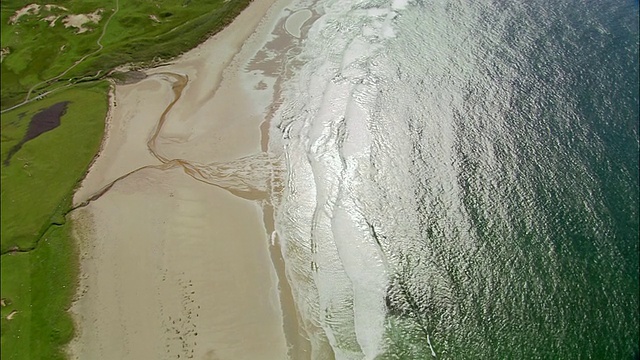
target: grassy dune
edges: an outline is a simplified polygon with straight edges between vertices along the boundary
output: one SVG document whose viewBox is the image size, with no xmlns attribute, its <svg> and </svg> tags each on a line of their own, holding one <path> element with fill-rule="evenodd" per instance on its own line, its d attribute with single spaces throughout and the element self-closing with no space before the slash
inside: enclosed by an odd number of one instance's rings
<svg viewBox="0 0 640 360">
<path fill-rule="evenodd" d="M 78 275 L 78 257 L 65 214 L 70 210 L 72 193 L 98 150 L 103 134 L 107 105 L 108 83 L 103 79 L 117 66 L 130 63 L 142 66 L 169 59 L 195 46 L 230 22 L 251 0 L 170 0 L 159 2 L 149 0 L 87 1 L 61 0 L 52 4 L 66 8 L 46 7 L 47 2 L 4 0 L 0 3 L 2 24 L 1 41 L 2 54 L 1 73 L 1 163 L 7 158 L 9 151 L 26 135 L 32 116 L 56 103 L 68 101 L 68 107 L 58 127 L 26 142 L 13 156 L 9 165 L 2 164 L 0 257 L 3 305 L 1 309 L 2 333 L 0 350 L 2 359 L 63 359 L 65 345 L 74 335 L 73 322 L 67 312 L 74 294 Z M 77 29 L 62 25 L 66 16 L 91 13 L 100 15 L 98 23 L 85 23 L 86 32 L 77 33 Z M 17 11 L 32 3 L 40 4 L 40 11 L 27 13 L 10 24 Z"/>
<path fill-rule="evenodd" d="M 34 96 L 62 86 L 80 81 L 84 78 L 101 78 L 113 68 L 124 63 L 143 63 L 161 59 L 169 59 L 195 46 L 230 22 L 243 9 L 247 6 L 250 0 L 168 0 L 160 2 L 147 0 L 107 1 L 102 0 L 70 1 L 58 1 L 54 3 L 67 9 L 45 8 L 47 2 L 39 1 L 41 7 L 37 14 L 30 13 L 22 16 L 14 23 L 9 24 L 11 17 L 31 1 L 8 0 L 1 3 L 1 18 L 2 24 L 1 47 L 7 53 L 1 64 L 2 81 L 1 104 L 2 110 L 22 102 L 31 88 L 64 72 L 84 56 L 101 49 L 97 42 L 104 29 L 104 35 L 101 41 L 104 48 L 83 61 L 60 78 L 37 86 L 34 90 Z M 63 20 L 67 15 L 90 14 L 100 10 L 101 19 L 97 23 L 89 22 L 82 25 L 89 30 L 80 34 L 76 28 L 64 26 Z M 60 16 L 52 28 L 46 18 Z"/>
</svg>

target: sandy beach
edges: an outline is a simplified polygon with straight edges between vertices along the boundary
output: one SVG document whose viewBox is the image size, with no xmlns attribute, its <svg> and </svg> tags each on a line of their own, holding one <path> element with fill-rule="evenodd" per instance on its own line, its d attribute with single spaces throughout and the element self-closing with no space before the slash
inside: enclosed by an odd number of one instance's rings
<svg viewBox="0 0 640 360">
<path fill-rule="evenodd" d="M 147 78 L 133 84 L 115 86 L 102 149 L 74 197 L 74 204 L 80 207 L 72 213 L 75 235 L 80 245 L 81 273 L 79 292 L 71 310 L 77 323 L 77 335 L 68 348 L 72 359 L 301 359 L 309 356 L 307 340 L 299 329 L 295 308 L 277 246 L 272 243 L 271 186 L 278 178 L 278 157 L 268 151 L 268 115 L 273 109 L 281 58 L 265 56 L 267 48 L 287 46 L 287 37 L 299 38 L 300 27 L 309 16 L 305 13 L 287 21 L 289 0 L 256 0 L 227 28 L 196 48 L 167 65 L 146 70 Z"/>
</svg>

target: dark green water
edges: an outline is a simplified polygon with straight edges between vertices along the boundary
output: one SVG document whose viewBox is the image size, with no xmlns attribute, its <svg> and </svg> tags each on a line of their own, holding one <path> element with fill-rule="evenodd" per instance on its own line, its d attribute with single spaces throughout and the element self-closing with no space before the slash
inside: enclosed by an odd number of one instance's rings
<svg viewBox="0 0 640 360">
<path fill-rule="evenodd" d="M 402 121 L 403 136 L 412 140 L 411 162 L 406 164 L 412 177 L 411 191 L 418 197 L 416 212 L 399 211 L 419 218 L 398 227 L 419 227 L 416 235 L 389 244 L 390 252 L 405 258 L 391 301 L 399 318 L 414 319 L 395 343 L 398 355 L 407 358 L 430 358 L 430 348 L 423 345 L 426 333 L 439 358 L 466 359 L 631 359 L 638 356 L 639 323 L 638 184 L 638 3 L 621 1 L 418 1 L 399 20 L 398 35 L 387 54 L 387 77 L 379 105 L 381 117 Z M 406 180 L 389 186 L 407 192 Z M 414 95 L 411 104 L 401 100 Z M 383 134 L 380 143 L 394 134 Z M 421 351 L 410 346 L 421 342 Z"/>
<path fill-rule="evenodd" d="M 284 98 L 271 139 L 281 140 L 287 168 L 286 188 L 276 214 L 276 225 L 301 318 L 305 319 L 316 358 L 364 359 L 633 359 L 639 355 L 639 99 L 638 2 L 627 1 L 465 0 L 363 1 L 319 0 L 312 6 L 319 16 L 294 56 L 302 65 L 284 86 Z"/>
</svg>

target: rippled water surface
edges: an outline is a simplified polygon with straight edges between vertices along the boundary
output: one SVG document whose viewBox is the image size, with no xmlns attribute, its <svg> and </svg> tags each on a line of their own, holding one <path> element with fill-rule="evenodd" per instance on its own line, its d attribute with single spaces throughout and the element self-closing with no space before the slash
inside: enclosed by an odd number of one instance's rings
<svg viewBox="0 0 640 360">
<path fill-rule="evenodd" d="M 638 183 L 638 4 L 632 1 L 500 1 L 480 0 L 426 1 L 322 0 L 308 4 L 315 18 L 295 58 L 299 65 L 283 88 L 283 103 L 276 115 L 271 136 L 272 148 L 282 150 L 287 168 L 284 190 L 275 215 L 293 292 L 316 358 L 489 359 L 631 359 L 638 354 L 639 322 Z"/>
</svg>

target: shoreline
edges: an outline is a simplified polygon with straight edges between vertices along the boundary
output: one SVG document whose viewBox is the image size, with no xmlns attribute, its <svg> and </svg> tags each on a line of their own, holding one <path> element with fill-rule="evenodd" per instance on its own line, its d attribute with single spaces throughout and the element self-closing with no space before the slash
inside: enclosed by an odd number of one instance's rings
<svg viewBox="0 0 640 360">
<path fill-rule="evenodd" d="M 267 42 L 274 28 L 288 18 L 284 10 L 291 0 L 258 0 L 249 5 L 234 22 L 208 40 L 168 64 L 146 70 L 147 77 L 133 84 L 114 85 L 103 143 L 73 199 L 74 205 L 88 203 L 72 213 L 81 256 L 81 274 L 78 294 L 71 310 L 79 332 L 69 346 L 69 354 L 74 358 L 168 358 L 182 355 L 186 358 L 286 358 L 296 351 L 295 359 L 310 355 L 285 274 L 279 245 L 268 242 L 274 231 L 272 206 L 267 194 L 258 190 L 270 183 L 274 161 L 267 153 L 264 127 L 269 128 L 267 108 L 272 112 L 274 93 L 255 96 L 268 77 L 244 69 Z M 178 92 L 166 79 L 169 72 L 189 79 Z M 249 166 L 249 173 L 238 172 L 238 166 Z M 258 197 L 245 197 L 254 192 Z"/>
</svg>

